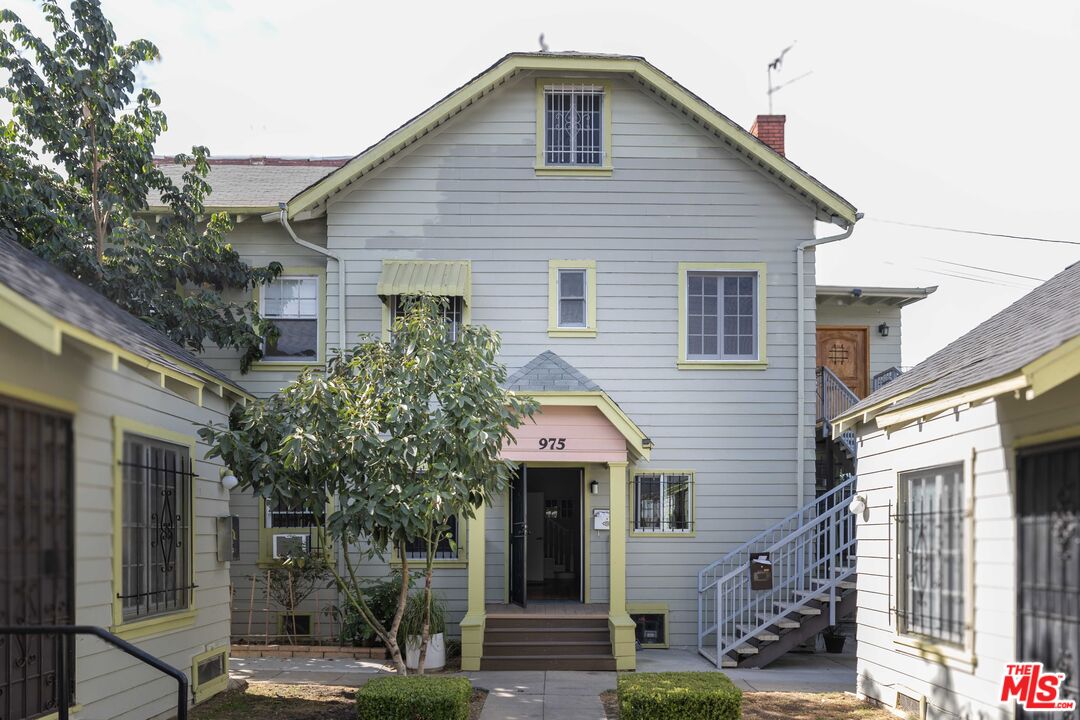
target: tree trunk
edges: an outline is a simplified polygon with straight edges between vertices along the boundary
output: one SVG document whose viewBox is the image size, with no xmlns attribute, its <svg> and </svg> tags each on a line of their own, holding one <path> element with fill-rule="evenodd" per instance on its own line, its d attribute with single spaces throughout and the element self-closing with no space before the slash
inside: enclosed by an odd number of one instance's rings
<svg viewBox="0 0 1080 720">
<path fill-rule="evenodd" d="M 434 553 L 436 545 L 429 536 L 427 540 L 427 551 L 425 573 L 425 586 L 424 590 L 425 600 L 424 616 L 422 627 L 421 641 L 417 673 L 423 676 L 430 637 L 431 591 L 433 573 Z"/>
<path fill-rule="evenodd" d="M 392 659 L 399 674 L 403 676 L 407 675 L 407 667 L 402 655 L 401 649 L 398 642 L 398 633 L 407 602 L 409 586 L 408 577 L 408 561 L 405 542 L 398 543 L 401 562 L 402 583 L 394 620 L 384 640 L 387 644 Z"/>
</svg>

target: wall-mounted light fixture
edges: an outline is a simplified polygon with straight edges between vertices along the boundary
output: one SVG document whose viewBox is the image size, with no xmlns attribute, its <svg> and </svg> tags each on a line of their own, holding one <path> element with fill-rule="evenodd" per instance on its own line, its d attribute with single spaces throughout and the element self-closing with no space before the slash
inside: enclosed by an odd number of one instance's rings
<svg viewBox="0 0 1080 720">
<path fill-rule="evenodd" d="M 650 439 L 652 438 L 644 437 L 641 442 L 643 448 L 651 448 L 653 445 L 653 441 Z"/>
<path fill-rule="evenodd" d="M 594 480 L 590 482 L 590 493 L 594 495 L 599 495 L 599 485 L 598 481 Z"/>
<path fill-rule="evenodd" d="M 888 337 L 890 328 L 886 322 L 884 322 L 879 325 L 877 329 L 881 337 Z"/>
<path fill-rule="evenodd" d="M 866 510 L 866 498 L 862 495 L 855 495 L 848 506 L 849 512 L 854 515 L 860 515 Z"/>
<path fill-rule="evenodd" d="M 220 477 L 220 481 L 223 488 L 228 492 L 234 489 L 239 483 L 238 479 L 232 471 L 228 468 L 222 468 Z"/>
</svg>

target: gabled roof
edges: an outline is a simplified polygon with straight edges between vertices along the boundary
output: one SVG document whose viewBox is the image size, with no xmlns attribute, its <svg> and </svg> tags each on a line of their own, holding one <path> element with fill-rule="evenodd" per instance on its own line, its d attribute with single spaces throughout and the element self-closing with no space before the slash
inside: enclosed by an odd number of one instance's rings
<svg viewBox="0 0 1080 720">
<path fill-rule="evenodd" d="M 517 392 L 540 391 L 591 392 L 602 391 L 599 386 L 555 353 L 549 350 L 540 354 L 509 376 L 504 384 L 507 389 Z"/>
<path fill-rule="evenodd" d="M 65 337 L 95 346 L 113 355 L 115 364 L 122 360 L 161 375 L 163 386 L 166 377 L 201 390 L 207 384 L 228 389 L 241 398 L 250 396 L 225 375 L 213 368 L 160 332 L 143 322 L 97 292 L 55 267 L 20 245 L 10 232 L 0 230 L 0 325 L 6 326 L 54 354 L 61 353 Z"/>
<path fill-rule="evenodd" d="M 938 286 L 905 288 L 895 287 L 847 286 L 830 285 L 816 285 L 816 299 L 819 304 L 824 301 L 835 300 L 841 304 L 850 305 L 884 305 L 898 307 L 903 307 L 923 299 L 936 292 Z"/>
<path fill-rule="evenodd" d="M 1070 266 L 1056 276 L 852 407 L 834 421 L 837 428 L 846 428 L 877 416 L 879 426 L 905 422 L 968 402 L 976 402 L 1009 391 L 1023 391 L 1030 398 L 1042 393 L 1080 373 L 1080 262 Z"/>
<path fill-rule="evenodd" d="M 497 88 L 521 73 L 530 71 L 620 74 L 628 76 L 713 133 L 728 146 L 812 204 L 819 220 L 846 225 L 856 222 L 856 210 L 853 205 L 671 78 L 640 56 L 544 52 L 540 53 L 511 53 L 350 160 L 344 165 L 295 195 L 288 203 L 288 217 L 303 219 L 324 213 L 327 200 Z"/>
</svg>

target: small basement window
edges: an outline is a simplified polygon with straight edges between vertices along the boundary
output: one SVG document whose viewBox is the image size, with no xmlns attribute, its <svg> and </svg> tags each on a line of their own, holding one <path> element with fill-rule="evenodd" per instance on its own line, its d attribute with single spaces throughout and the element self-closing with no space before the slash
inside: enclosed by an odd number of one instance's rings
<svg viewBox="0 0 1080 720">
<path fill-rule="evenodd" d="M 666 623 L 667 617 L 665 612 L 644 612 L 638 613 L 630 612 L 630 616 L 635 624 L 635 636 L 638 643 L 643 647 L 668 647 Z"/>
<path fill-rule="evenodd" d="M 197 684 L 203 685 L 211 681 L 224 675 L 226 671 L 225 653 L 223 652 L 202 660 L 197 663 Z"/>
<path fill-rule="evenodd" d="M 311 614 L 281 614 L 280 619 L 281 633 L 290 637 L 311 636 Z"/>
</svg>

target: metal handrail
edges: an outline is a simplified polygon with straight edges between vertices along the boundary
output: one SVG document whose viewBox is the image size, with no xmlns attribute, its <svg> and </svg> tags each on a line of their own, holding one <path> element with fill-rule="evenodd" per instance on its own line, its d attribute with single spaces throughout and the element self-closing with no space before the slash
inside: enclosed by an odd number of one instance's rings
<svg viewBox="0 0 1080 720">
<path fill-rule="evenodd" d="M 860 398 L 834 373 L 827 367 L 821 366 L 817 368 L 818 384 L 818 407 L 817 418 L 822 424 L 822 437 L 828 438 L 832 436 L 831 421 L 859 402 Z M 856 436 L 853 430 L 848 430 L 840 434 L 838 438 L 853 459 L 857 454 L 857 445 Z"/>
<path fill-rule="evenodd" d="M 84 625 L 45 625 L 43 626 L 0 626 L 0 636 L 9 635 L 56 635 L 58 653 L 56 676 L 58 715 L 59 720 L 68 720 L 70 707 L 70 685 L 67 678 L 66 655 L 66 636 L 83 635 L 93 635 L 142 662 L 175 679 L 178 683 L 176 720 L 188 720 L 188 678 L 184 673 L 150 654 L 100 627 Z"/>
<path fill-rule="evenodd" d="M 894 366 L 873 376 L 871 380 L 871 392 L 874 392 L 899 377 L 903 374 L 903 370 L 899 366 Z"/>
</svg>

